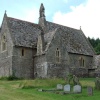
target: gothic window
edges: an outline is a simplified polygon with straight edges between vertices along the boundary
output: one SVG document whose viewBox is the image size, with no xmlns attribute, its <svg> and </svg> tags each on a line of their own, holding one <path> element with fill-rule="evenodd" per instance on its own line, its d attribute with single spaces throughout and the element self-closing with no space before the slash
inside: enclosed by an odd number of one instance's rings
<svg viewBox="0 0 100 100">
<path fill-rule="evenodd" d="M 4 34 L 1 39 L 1 50 L 4 51 L 6 50 L 6 38 L 5 34 Z"/>
<path fill-rule="evenodd" d="M 84 66 L 85 61 L 84 60 L 81 56 L 79 60 L 79 64 L 81 67 L 85 67 Z"/>
<path fill-rule="evenodd" d="M 56 50 L 56 62 L 60 62 L 60 52 L 58 48 Z"/>
</svg>

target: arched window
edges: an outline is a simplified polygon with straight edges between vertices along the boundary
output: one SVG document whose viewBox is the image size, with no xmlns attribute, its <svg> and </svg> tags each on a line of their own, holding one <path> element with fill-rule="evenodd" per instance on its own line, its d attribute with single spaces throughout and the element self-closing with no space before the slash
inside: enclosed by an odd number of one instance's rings
<svg viewBox="0 0 100 100">
<path fill-rule="evenodd" d="M 79 63 L 80 67 L 84 67 L 85 60 L 84 62 L 84 60 L 81 56 L 79 59 Z"/>
<path fill-rule="evenodd" d="M 3 34 L 1 40 L 1 50 L 4 51 L 6 50 L 6 38 L 5 34 Z"/>
<path fill-rule="evenodd" d="M 56 52 L 56 62 L 60 62 L 60 51 L 57 47 Z"/>
</svg>

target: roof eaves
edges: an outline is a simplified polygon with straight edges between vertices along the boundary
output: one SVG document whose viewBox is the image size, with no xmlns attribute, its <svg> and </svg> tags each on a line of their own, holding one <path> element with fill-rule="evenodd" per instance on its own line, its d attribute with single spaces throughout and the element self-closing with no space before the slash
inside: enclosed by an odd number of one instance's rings
<svg viewBox="0 0 100 100">
<path fill-rule="evenodd" d="M 68 53 L 77 55 L 81 55 L 93 57 L 93 55 L 84 54 L 82 53 L 78 53 L 68 52 Z"/>
</svg>

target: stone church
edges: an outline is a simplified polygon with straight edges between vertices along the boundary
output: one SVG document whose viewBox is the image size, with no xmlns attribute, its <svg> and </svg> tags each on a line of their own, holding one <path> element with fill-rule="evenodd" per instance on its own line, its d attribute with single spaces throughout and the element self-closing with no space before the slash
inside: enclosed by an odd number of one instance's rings
<svg viewBox="0 0 100 100">
<path fill-rule="evenodd" d="M 45 15 L 45 9 L 43 5 L 44 4 L 41 4 L 39 12 L 39 19 L 38 24 L 33 23 L 14 18 L 8 17 L 6 13 L 7 12 L 5 12 L 1 27 L 0 28 L 0 77 L 14 75 L 20 78 L 33 78 L 37 77 L 41 78 L 60 77 L 65 77 L 70 73 L 74 74 L 78 76 L 86 76 L 90 73 L 95 70 L 95 69 L 93 65 L 93 60 L 95 53 L 91 45 L 85 36 L 82 30 L 80 29 L 76 29 L 61 25 L 47 21 Z"/>
</svg>

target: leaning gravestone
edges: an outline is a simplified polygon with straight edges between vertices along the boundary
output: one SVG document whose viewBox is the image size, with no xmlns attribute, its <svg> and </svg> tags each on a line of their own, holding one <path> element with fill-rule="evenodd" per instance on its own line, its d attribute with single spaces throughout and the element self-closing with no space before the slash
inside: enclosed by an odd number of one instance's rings
<svg viewBox="0 0 100 100">
<path fill-rule="evenodd" d="M 70 85 L 68 84 L 64 86 L 64 92 L 70 92 Z"/>
<path fill-rule="evenodd" d="M 87 87 L 87 92 L 89 96 L 93 95 L 93 88 L 90 86 Z"/>
<path fill-rule="evenodd" d="M 76 93 L 81 93 L 82 91 L 82 89 L 80 85 L 75 85 L 73 88 L 73 92 Z"/>
<path fill-rule="evenodd" d="M 63 85 L 61 84 L 57 84 L 57 90 L 62 90 L 63 89 Z"/>
</svg>

